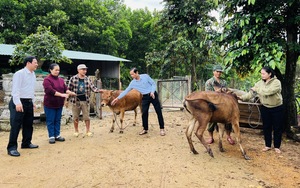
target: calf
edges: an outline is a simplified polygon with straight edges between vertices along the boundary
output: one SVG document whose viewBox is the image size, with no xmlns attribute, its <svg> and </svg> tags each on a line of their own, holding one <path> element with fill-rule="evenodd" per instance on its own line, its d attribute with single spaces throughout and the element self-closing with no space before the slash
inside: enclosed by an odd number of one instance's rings
<svg viewBox="0 0 300 188">
<path fill-rule="evenodd" d="M 110 130 L 110 132 L 114 132 L 114 126 L 116 119 L 116 115 L 120 115 L 120 122 L 121 124 L 120 129 L 120 133 L 123 133 L 124 129 L 123 122 L 125 111 L 129 111 L 134 110 L 135 114 L 134 126 L 136 124 L 137 110 L 137 106 L 141 107 L 142 96 L 139 91 L 132 89 L 126 96 L 119 100 L 116 104 L 112 106 L 111 103 L 115 98 L 119 96 L 122 91 L 120 90 L 103 90 L 102 94 L 101 95 L 101 106 L 109 106 L 113 113 L 113 117 L 112 126 Z"/>
<path fill-rule="evenodd" d="M 218 124 L 219 128 L 219 149 L 222 153 L 224 150 L 222 144 L 222 138 L 224 131 L 224 124 L 231 123 L 236 136 L 236 140 L 245 159 L 250 159 L 246 154 L 240 142 L 241 140 L 240 132 L 239 123 L 240 114 L 237 101 L 232 95 L 224 93 L 208 91 L 196 91 L 185 97 L 184 106 L 191 116 L 191 119 L 186 131 L 187 139 L 191 150 L 194 154 L 198 154 L 193 145 L 191 137 L 194 129 L 195 129 L 195 134 L 204 146 L 211 157 L 214 157 L 212 150 L 209 146 L 205 141 L 203 137 L 203 133 L 205 130 L 208 123 L 211 122 L 222 123 Z M 199 125 L 195 126 L 197 121 Z"/>
</svg>

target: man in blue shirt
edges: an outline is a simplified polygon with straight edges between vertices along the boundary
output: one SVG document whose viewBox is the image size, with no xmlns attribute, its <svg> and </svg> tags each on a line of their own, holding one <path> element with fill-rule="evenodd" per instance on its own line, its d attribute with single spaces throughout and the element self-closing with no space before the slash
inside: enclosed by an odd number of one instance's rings
<svg viewBox="0 0 300 188">
<path fill-rule="evenodd" d="M 130 70 L 130 74 L 133 79 L 130 83 L 128 87 L 115 99 L 110 103 L 113 105 L 117 103 L 119 99 L 123 98 L 127 93 L 133 89 L 135 89 L 139 91 L 143 96 L 142 101 L 142 115 L 143 131 L 138 134 L 142 135 L 147 134 L 148 130 L 148 125 L 149 107 L 151 102 L 157 114 L 158 119 L 160 128 L 160 135 L 163 136 L 165 135 L 164 126 L 164 121 L 162 113 L 161 107 L 156 90 L 156 85 L 153 79 L 147 74 L 139 74 L 137 68 L 133 68 Z"/>
<path fill-rule="evenodd" d="M 10 123 L 11 127 L 9 141 L 7 148 L 8 154 L 17 157 L 21 155 L 17 150 L 18 145 L 17 140 L 19 132 L 22 127 L 22 134 L 23 136 L 22 141 L 21 148 L 27 148 L 31 149 L 38 148 L 38 146 L 31 143 L 33 131 L 34 107 L 34 97 L 36 78 L 34 71 L 38 65 L 37 59 L 33 56 L 25 57 L 24 64 L 24 68 L 18 71 L 13 75 L 12 88 L 12 94 L 11 92 L 12 97 L 9 103 L 10 117 Z"/>
</svg>

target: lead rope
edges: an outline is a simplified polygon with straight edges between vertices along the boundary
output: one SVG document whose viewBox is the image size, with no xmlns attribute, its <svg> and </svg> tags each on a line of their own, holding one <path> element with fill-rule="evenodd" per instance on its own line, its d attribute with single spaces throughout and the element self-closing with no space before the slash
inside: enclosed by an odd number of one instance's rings
<svg viewBox="0 0 300 188">
<path fill-rule="evenodd" d="M 257 107 L 258 113 L 258 122 L 262 121 L 261 120 L 261 113 L 258 105 L 254 105 L 248 104 L 248 109 L 250 112 L 250 114 L 248 118 L 248 124 L 250 127 L 255 129 L 256 128 L 259 126 L 258 124 L 254 126 L 254 125 L 251 124 L 251 117 L 253 113 L 252 107 L 253 108 L 255 106 Z M 257 103 L 259 99 L 258 97 L 258 99 L 253 103 Z"/>
</svg>

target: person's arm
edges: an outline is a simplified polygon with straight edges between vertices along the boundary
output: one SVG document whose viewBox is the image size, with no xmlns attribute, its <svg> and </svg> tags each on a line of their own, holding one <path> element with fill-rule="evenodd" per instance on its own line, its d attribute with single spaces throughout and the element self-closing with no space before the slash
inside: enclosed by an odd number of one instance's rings
<svg viewBox="0 0 300 188">
<path fill-rule="evenodd" d="M 154 80 L 147 74 L 146 73 L 146 78 L 148 82 L 151 86 L 151 93 L 153 93 L 153 95 L 156 90 L 156 84 Z"/>
<path fill-rule="evenodd" d="M 22 80 L 21 73 L 22 72 L 18 72 L 13 75 L 12 92 L 12 96 L 13 102 L 16 106 L 16 111 L 19 112 L 23 112 L 23 106 L 20 99 L 21 87 Z"/>
<path fill-rule="evenodd" d="M 61 97 L 68 98 L 68 94 L 59 92 L 54 88 L 53 89 L 53 84 L 52 84 L 50 79 L 46 78 L 45 78 L 43 82 L 44 90 L 45 94 L 48 94 L 49 95 Z"/>
<path fill-rule="evenodd" d="M 12 92 L 13 101 L 15 105 L 22 105 L 22 104 L 20 100 L 21 86 L 22 80 L 21 76 L 21 72 L 18 72 L 13 75 Z"/>
<path fill-rule="evenodd" d="M 274 81 L 272 82 L 270 87 L 266 88 L 267 87 L 254 87 L 253 90 L 257 92 L 260 95 L 264 96 L 268 96 L 273 95 L 281 91 L 281 83 L 277 78 L 276 80 L 272 80 Z"/>
<path fill-rule="evenodd" d="M 90 79 L 91 78 L 87 77 L 88 81 L 90 87 L 93 92 L 101 92 L 101 90 L 96 87 Z"/>
<path fill-rule="evenodd" d="M 68 87 L 67 85 L 68 89 L 68 90 L 73 91 L 74 89 L 74 77 L 71 77 L 68 83 Z"/>
<path fill-rule="evenodd" d="M 206 81 L 205 86 L 205 91 L 214 91 L 214 89 L 210 79 Z"/>
<path fill-rule="evenodd" d="M 120 95 L 111 102 L 111 105 L 115 105 L 118 101 L 120 99 L 124 97 L 127 93 L 133 89 L 132 87 L 132 83 L 131 81 L 129 85 L 122 93 L 121 91 Z"/>
</svg>

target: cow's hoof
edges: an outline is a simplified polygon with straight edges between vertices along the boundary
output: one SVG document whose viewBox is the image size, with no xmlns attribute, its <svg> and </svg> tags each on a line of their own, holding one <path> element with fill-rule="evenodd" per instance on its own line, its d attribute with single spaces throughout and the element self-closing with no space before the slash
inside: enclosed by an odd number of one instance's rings
<svg viewBox="0 0 300 188">
<path fill-rule="evenodd" d="M 136 124 L 133 124 L 133 126 L 136 126 Z"/>
<path fill-rule="evenodd" d="M 207 151 L 209 155 L 213 158 L 214 158 L 214 157 L 213 153 L 211 149 L 210 149 Z"/>
<path fill-rule="evenodd" d="M 125 132 L 122 130 L 121 129 L 119 133 L 122 134 Z"/>
<path fill-rule="evenodd" d="M 225 152 L 224 148 L 219 148 L 220 153 L 221 152 Z"/>
<path fill-rule="evenodd" d="M 111 129 L 109 132 L 112 133 L 114 130 Z"/>
<path fill-rule="evenodd" d="M 249 156 L 245 155 L 244 154 L 244 158 L 247 160 L 251 160 L 251 158 Z"/>
<path fill-rule="evenodd" d="M 193 154 L 199 154 L 194 148 L 192 151 Z"/>
</svg>

